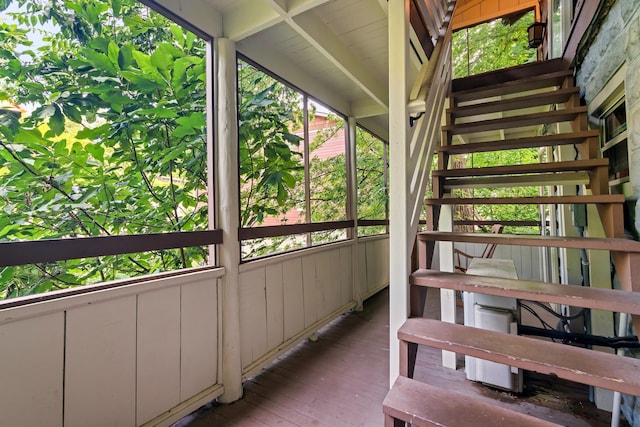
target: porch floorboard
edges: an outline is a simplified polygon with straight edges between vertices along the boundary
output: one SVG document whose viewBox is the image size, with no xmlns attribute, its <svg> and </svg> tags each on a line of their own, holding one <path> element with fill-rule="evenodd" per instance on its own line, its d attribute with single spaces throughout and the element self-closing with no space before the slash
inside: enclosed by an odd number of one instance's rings
<svg viewBox="0 0 640 427">
<path fill-rule="evenodd" d="M 227 405 L 212 403 L 177 423 L 173 427 L 276 426 L 383 426 L 382 403 L 388 389 L 389 354 L 388 349 L 388 289 L 366 300 L 363 312 L 345 314 L 320 331 L 317 342 L 304 341 L 268 366 L 244 384 L 244 397 L 237 402 Z M 440 367 L 440 351 L 421 346 L 418 355 L 415 374 L 415 379 L 468 395 L 496 401 L 499 405 L 568 426 L 610 426 L 610 414 L 599 410 L 587 400 L 589 391 L 586 386 L 531 373 L 525 374 L 525 393 L 517 396 L 466 380 L 463 368 L 453 371 Z M 439 310 L 439 291 L 430 289 L 428 317 L 436 317 Z"/>
</svg>

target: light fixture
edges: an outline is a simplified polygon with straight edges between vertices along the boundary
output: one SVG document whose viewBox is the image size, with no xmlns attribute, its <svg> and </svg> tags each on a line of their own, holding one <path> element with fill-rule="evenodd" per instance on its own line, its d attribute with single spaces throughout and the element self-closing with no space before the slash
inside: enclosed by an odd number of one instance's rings
<svg viewBox="0 0 640 427">
<path fill-rule="evenodd" d="M 529 26 L 527 30 L 528 32 L 528 42 L 530 48 L 538 48 L 542 44 L 544 31 L 546 27 L 546 23 L 542 22 L 535 22 Z"/>
</svg>

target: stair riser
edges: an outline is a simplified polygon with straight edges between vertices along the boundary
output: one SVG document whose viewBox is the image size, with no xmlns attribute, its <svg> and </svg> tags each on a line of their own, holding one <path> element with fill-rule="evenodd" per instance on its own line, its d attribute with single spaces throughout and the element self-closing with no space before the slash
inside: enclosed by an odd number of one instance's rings
<svg viewBox="0 0 640 427">
<path fill-rule="evenodd" d="M 510 111 L 543 106 L 549 106 L 566 103 L 571 99 L 574 94 L 579 93 L 578 88 L 573 88 L 560 91 L 553 91 L 522 97 L 512 99 L 455 108 L 457 109 L 450 109 L 448 112 L 452 119 L 465 117 L 469 117 L 486 114 Z"/>
<path fill-rule="evenodd" d="M 525 64 L 505 69 L 457 79 L 452 82 L 452 92 L 460 92 L 484 86 L 497 84 L 524 79 L 530 79 L 537 76 L 567 71 L 569 66 L 561 59 L 555 59 L 547 61 L 543 61 Z"/>
<path fill-rule="evenodd" d="M 546 113 L 540 113 L 521 116 L 508 117 L 483 121 L 446 126 L 442 129 L 452 135 L 457 135 L 505 129 L 511 129 L 530 126 L 535 126 L 549 124 L 553 123 L 570 122 L 575 120 L 586 113 L 586 109 L 580 108 L 567 111 L 563 110 Z"/>
<path fill-rule="evenodd" d="M 556 135 L 552 135 L 537 137 L 530 137 L 506 140 L 466 144 L 444 145 L 437 148 L 438 153 L 446 153 L 451 155 L 458 154 L 463 154 L 479 152 L 486 152 L 517 149 L 537 148 L 567 145 L 581 145 L 586 144 L 590 146 L 592 145 L 599 149 L 598 140 L 599 135 L 598 131 L 588 131 L 584 132 Z M 598 158 L 595 156 L 585 156 L 582 158 Z M 443 135 L 443 141 L 447 137 Z M 444 134 L 448 133 L 445 130 Z"/>
<path fill-rule="evenodd" d="M 478 100 L 478 101 L 489 98 L 499 96 L 509 95 L 522 92 L 547 88 L 553 88 L 564 85 L 567 79 L 573 78 L 568 74 L 563 73 L 549 78 L 543 76 L 529 80 L 514 82 L 510 82 L 492 87 L 484 88 L 480 88 L 462 92 L 454 92 L 450 95 L 454 99 L 456 106 L 458 102 L 462 102 Z"/>
</svg>

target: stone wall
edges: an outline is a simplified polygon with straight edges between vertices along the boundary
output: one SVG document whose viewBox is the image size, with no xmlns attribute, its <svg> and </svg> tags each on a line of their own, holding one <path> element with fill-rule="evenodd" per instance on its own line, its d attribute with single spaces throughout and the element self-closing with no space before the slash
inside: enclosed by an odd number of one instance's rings
<svg viewBox="0 0 640 427">
<path fill-rule="evenodd" d="M 631 197 L 635 205 L 635 232 L 637 236 L 640 229 L 640 205 L 637 201 L 640 197 L 640 14 L 640 2 L 635 0 L 605 0 L 605 3 L 613 3 L 604 19 L 599 23 L 600 27 L 597 36 L 589 47 L 587 53 L 577 71 L 577 84 L 583 89 L 585 101 L 590 104 L 620 67 L 626 64 L 625 92 L 628 130 L 628 143 L 630 167 L 630 179 L 633 190 Z"/>
<path fill-rule="evenodd" d="M 635 218 L 630 222 L 635 223 L 635 235 L 639 236 L 640 224 L 640 31 L 640 0 L 603 0 L 606 5 L 613 4 L 604 18 L 599 23 L 600 27 L 596 37 L 588 48 L 586 55 L 577 70 L 576 81 L 578 86 L 583 89 L 585 101 L 590 104 L 619 69 L 626 64 L 625 89 L 625 96 L 627 120 L 627 140 L 629 155 L 630 178 L 632 189 L 631 202 L 635 207 L 629 213 Z M 632 427 L 640 427 L 640 398 L 623 395 L 622 404 L 622 413 Z M 640 354 L 626 354 L 638 358 Z"/>
</svg>

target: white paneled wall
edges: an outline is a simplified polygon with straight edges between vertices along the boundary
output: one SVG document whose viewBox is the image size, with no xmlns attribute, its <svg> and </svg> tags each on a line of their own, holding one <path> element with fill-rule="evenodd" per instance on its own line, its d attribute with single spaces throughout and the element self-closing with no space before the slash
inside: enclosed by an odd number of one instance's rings
<svg viewBox="0 0 640 427">
<path fill-rule="evenodd" d="M 388 282 L 388 236 L 383 236 L 359 239 L 359 260 L 353 260 L 353 242 L 343 242 L 250 262 L 240 266 L 240 308 L 241 354 L 244 378 L 246 378 L 302 338 L 309 336 L 338 315 L 356 306 L 357 300 L 353 290 L 353 268 L 357 268 L 363 295 L 369 296 L 386 286 Z"/>
<path fill-rule="evenodd" d="M 369 297 L 388 285 L 389 281 L 389 243 L 388 236 L 381 236 L 379 237 L 372 237 L 364 239 L 360 239 L 361 247 L 359 253 L 359 267 L 360 281 L 362 288 L 363 298 Z"/>
<path fill-rule="evenodd" d="M 64 415 L 66 427 L 80 427 L 95 423 L 106 426 L 126 426 L 135 424 L 136 402 L 136 294 L 112 300 L 84 305 L 67 310 L 65 354 L 65 383 L 64 387 L 65 405 Z"/>
<path fill-rule="evenodd" d="M 223 388 L 221 382 L 220 281 L 225 269 L 212 268 L 170 276 L 156 276 L 76 295 L 60 294 L 59 298 L 17 307 L 0 308 L 0 425 L 24 427 L 43 426 L 49 427 L 167 425 L 221 395 Z M 375 236 L 327 245 L 246 263 L 240 267 L 240 356 L 245 378 L 296 343 L 346 311 L 355 307 L 360 299 L 353 279 L 359 279 L 361 295 L 366 298 L 388 285 L 389 263 L 388 236 Z M 354 259 L 354 244 L 359 244 L 358 259 Z"/>
<path fill-rule="evenodd" d="M 1 424 L 9 426 L 127 426 L 139 425 L 153 420 L 155 424 L 167 425 L 221 394 L 222 387 L 218 383 L 218 280 L 224 269 L 208 269 L 169 277 L 150 277 L 143 282 L 11 308 L 0 311 L 0 375 L 2 382 L 0 397 Z"/>
<path fill-rule="evenodd" d="M 62 426 L 63 398 L 64 328 L 64 313 L 57 312 L 0 324 L 0 424 L 17 427 L 47 426 L 54 427 Z"/>
</svg>

